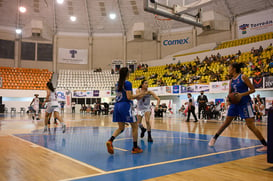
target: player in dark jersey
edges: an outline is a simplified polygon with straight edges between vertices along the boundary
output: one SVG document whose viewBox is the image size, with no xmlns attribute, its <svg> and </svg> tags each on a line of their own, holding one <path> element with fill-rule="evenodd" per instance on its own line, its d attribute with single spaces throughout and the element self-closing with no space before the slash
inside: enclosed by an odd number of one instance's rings
<svg viewBox="0 0 273 181">
<path fill-rule="evenodd" d="M 137 98 L 141 98 L 147 94 L 147 92 L 142 92 L 138 94 L 134 95 L 133 96 L 132 89 L 132 83 L 128 81 L 127 81 L 129 77 L 129 71 L 127 67 L 125 67 L 120 69 L 119 76 L 119 80 L 117 85 L 116 94 L 116 102 L 114 107 L 113 118 L 113 122 L 117 122 L 118 123 L 118 127 L 113 134 L 110 139 L 106 142 L 106 146 L 109 153 L 112 154 L 114 153 L 114 148 L 112 144 L 114 140 L 118 135 L 124 131 L 126 122 L 130 123 L 132 127 L 133 143 L 134 147 L 133 145 L 132 153 L 140 153 L 144 151 L 142 149 L 138 147 L 137 143 L 138 135 L 138 129 L 137 120 L 136 120 L 132 110 L 133 106 L 133 104 L 132 100 Z"/>
<path fill-rule="evenodd" d="M 267 151 L 267 144 L 264 138 L 260 132 L 256 127 L 254 123 L 255 122 L 252 104 L 251 99 L 249 95 L 255 92 L 255 89 L 253 85 L 247 76 L 243 74 L 241 74 L 241 69 L 244 65 L 241 63 L 234 63 L 230 65 L 229 69 L 229 73 L 232 77 L 232 78 L 230 82 L 230 86 L 229 93 L 233 93 L 234 92 L 238 93 L 238 98 L 239 96 L 240 102 L 237 104 L 231 104 L 229 107 L 226 119 L 215 135 L 216 136 L 212 137 L 209 143 L 209 146 L 214 146 L 215 143 L 217 139 L 220 135 L 229 125 L 236 116 L 240 116 L 243 120 L 244 118 L 248 127 L 256 136 L 264 146 L 262 148 L 258 149 L 257 150 L 257 151 L 262 152 Z"/>
</svg>

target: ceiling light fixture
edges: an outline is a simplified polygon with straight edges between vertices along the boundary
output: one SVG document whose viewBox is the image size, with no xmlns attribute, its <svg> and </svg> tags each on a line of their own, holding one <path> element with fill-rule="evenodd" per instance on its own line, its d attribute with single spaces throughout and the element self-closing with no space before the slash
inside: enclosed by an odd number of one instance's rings
<svg viewBox="0 0 273 181">
<path fill-rule="evenodd" d="M 22 30 L 21 29 L 17 29 L 15 30 L 17 34 L 21 34 L 22 32 Z"/>
<path fill-rule="evenodd" d="M 59 4 L 63 4 L 64 0 L 57 0 L 58 5 Z"/>
<path fill-rule="evenodd" d="M 25 13 L 26 12 L 26 8 L 23 6 L 21 6 L 20 5 L 19 10 L 21 13 Z"/>
<path fill-rule="evenodd" d="M 71 15 L 70 20 L 74 22 L 74 20 L 75 22 L 77 18 L 74 16 L 72 16 Z"/>
<path fill-rule="evenodd" d="M 114 20 L 116 18 L 116 14 L 114 13 L 110 13 L 109 16 L 110 19 Z"/>
</svg>

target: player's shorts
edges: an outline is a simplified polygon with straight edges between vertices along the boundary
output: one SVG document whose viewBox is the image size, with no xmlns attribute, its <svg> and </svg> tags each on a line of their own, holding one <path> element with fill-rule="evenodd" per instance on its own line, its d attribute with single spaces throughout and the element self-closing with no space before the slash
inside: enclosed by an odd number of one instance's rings
<svg viewBox="0 0 273 181">
<path fill-rule="evenodd" d="M 137 113 L 138 116 L 142 116 L 143 117 L 144 116 L 146 112 L 150 112 L 151 114 L 151 109 L 146 109 L 144 110 L 138 110 Z"/>
<path fill-rule="evenodd" d="M 254 117 L 254 113 L 253 108 L 251 102 L 247 102 L 246 104 L 231 104 L 229 107 L 228 111 L 227 116 L 233 116 L 231 117 L 239 116 L 243 119 L 249 118 L 253 118 Z"/>
<path fill-rule="evenodd" d="M 132 104 L 129 102 L 120 102 L 116 103 L 114 107 L 113 118 L 113 122 L 128 122 L 133 123 L 131 122 L 136 122 L 135 116 L 133 114 L 133 109 L 132 111 L 133 107 Z"/>
<path fill-rule="evenodd" d="M 33 105 L 32 108 L 33 106 L 33 110 L 38 111 L 39 111 L 39 105 Z"/>
<path fill-rule="evenodd" d="M 49 103 L 46 111 L 47 113 L 58 112 L 60 113 L 60 108 L 57 106 L 51 105 Z"/>
</svg>

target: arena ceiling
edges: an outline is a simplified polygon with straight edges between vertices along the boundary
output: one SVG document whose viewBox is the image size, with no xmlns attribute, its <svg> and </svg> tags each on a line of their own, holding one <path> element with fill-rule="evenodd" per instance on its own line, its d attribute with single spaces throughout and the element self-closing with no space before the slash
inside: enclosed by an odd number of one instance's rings
<svg viewBox="0 0 273 181">
<path fill-rule="evenodd" d="M 0 0 L 0 26 L 5 27 L 11 27 L 15 28 L 19 26 L 22 28 L 31 22 L 31 20 L 38 20 L 43 22 L 47 26 L 55 32 L 64 32 L 95 33 L 121 33 L 128 32 L 136 22 L 144 22 L 145 27 L 155 31 L 158 29 L 166 29 L 166 26 L 159 26 L 154 15 L 143 10 L 143 0 L 64 0 L 64 4 L 59 4 L 54 0 Z M 202 7 L 202 11 L 212 9 L 230 18 L 267 9 L 273 7 L 273 0 L 212 0 L 213 2 L 208 4 L 206 7 Z M 187 27 L 190 25 L 175 21 L 168 22 L 172 28 L 178 28 Z M 183 0 L 156 0 L 161 3 L 167 3 L 171 6 L 174 4 L 181 4 Z M 25 13 L 18 13 L 18 6 L 20 5 L 25 6 L 27 10 Z M 108 17 L 110 13 L 116 13 L 116 18 L 112 20 Z M 198 0 L 184 0 L 185 4 L 194 2 Z M 70 19 L 70 18 L 73 14 L 77 19 L 74 23 Z M 196 15 L 197 9 L 189 12 Z"/>
</svg>

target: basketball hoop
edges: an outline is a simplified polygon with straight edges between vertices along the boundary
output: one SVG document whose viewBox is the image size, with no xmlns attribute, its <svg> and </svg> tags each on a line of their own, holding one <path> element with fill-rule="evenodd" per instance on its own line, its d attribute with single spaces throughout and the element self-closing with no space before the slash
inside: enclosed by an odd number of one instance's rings
<svg viewBox="0 0 273 181">
<path fill-rule="evenodd" d="M 160 16 L 156 14 L 155 14 L 154 18 L 155 24 L 158 30 L 158 32 L 159 32 L 163 33 L 164 31 L 169 34 L 171 32 L 172 24 L 171 18 L 167 18 Z"/>
<path fill-rule="evenodd" d="M 155 19 L 161 21 L 169 21 L 173 19 L 170 18 L 160 18 L 159 15 L 155 14 Z"/>
</svg>

